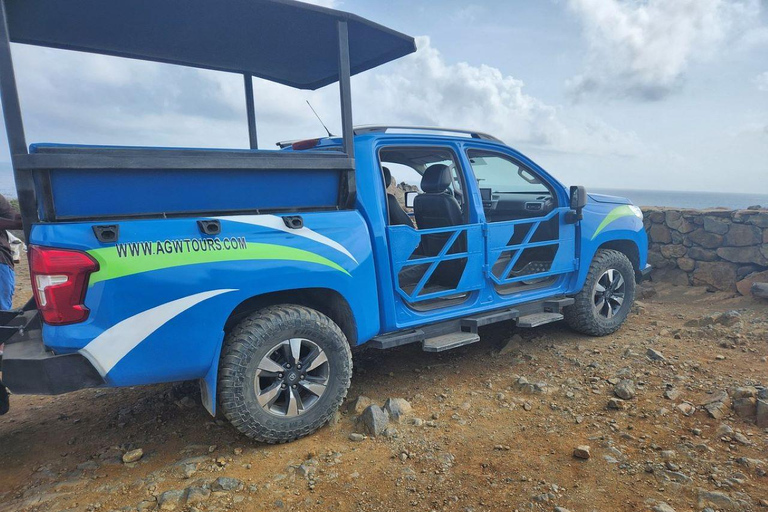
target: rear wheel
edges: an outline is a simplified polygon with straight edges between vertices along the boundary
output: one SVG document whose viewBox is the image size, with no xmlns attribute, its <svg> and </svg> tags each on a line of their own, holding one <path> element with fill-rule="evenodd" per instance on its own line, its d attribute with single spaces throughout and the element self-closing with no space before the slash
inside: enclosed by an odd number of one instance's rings
<svg viewBox="0 0 768 512">
<path fill-rule="evenodd" d="M 583 288 L 575 298 L 575 303 L 564 310 L 565 318 L 571 328 L 581 333 L 596 336 L 602 336 L 613 333 L 621 327 L 629 313 L 635 296 L 634 268 L 628 257 L 619 251 L 600 249 L 593 259 Z"/>
<path fill-rule="evenodd" d="M 235 427 L 247 436 L 259 441 L 270 443 L 288 442 L 312 433 L 328 421 L 345 398 L 351 379 L 352 369 L 351 352 L 346 338 L 338 326 L 328 317 L 314 310 L 302 306 L 282 305 L 264 309 L 249 316 L 234 328 L 225 341 L 219 372 L 219 401 L 222 412 Z"/>
</svg>

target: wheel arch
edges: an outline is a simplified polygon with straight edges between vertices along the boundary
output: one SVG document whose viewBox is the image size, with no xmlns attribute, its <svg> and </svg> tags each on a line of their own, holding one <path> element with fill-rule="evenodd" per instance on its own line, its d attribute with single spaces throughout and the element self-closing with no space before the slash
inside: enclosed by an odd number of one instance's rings
<svg viewBox="0 0 768 512">
<path fill-rule="evenodd" d="M 596 249 L 595 254 L 598 250 L 603 249 L 614 250 L 623 253 L 631 262 L 636 273 L 640 270 L 640 251 L 638 245 L 633 240 L 625 239 L 619 239 L 617 240 L 611 240 L 603 243 Z"/>
<path fill-rule="evenodd" d="M 255 312 L 270 306 L 281 304 L 291 304 L 311 308 L 327 316 L 338 325 L 352 347 L 358 343 L 358 329 L 354 314 L 349 303 L 343 295 L 335 290 L 327 288 L 304 288 L 300 289 L 283 290 L 256 295 L 244 300 L 234 308 L 224 324 L 224 338 L 217 348 L 214 358 L 206 376 L 200 381 L 202 402 L 211 415 L 216 416 L 216 397 L 219 363 L 224 340 L 226 336 L 242 319 Z"/>
</svg>

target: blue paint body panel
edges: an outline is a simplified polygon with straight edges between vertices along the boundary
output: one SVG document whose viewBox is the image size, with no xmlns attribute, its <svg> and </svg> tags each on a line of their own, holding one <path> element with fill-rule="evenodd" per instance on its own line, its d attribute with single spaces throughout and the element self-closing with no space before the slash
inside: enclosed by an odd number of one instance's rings
<svg viewBox="0 0 768 512">
<path fill-rule="evenodd" d="M 66 222 L 34 225 L 30 243 L 86 251 L 110 248 L 115 244 L 97 242 L 92 227 L 103 223 L 118 224 L 120 245 L 203 239 L 196 222 L 211 217 L 181 216 L 173 218 L 121 219 L 121 216 L 193 210 L 254 210 L 253 215 L 221 217 L 221 236 L 312 256 L 305 259 L 251 258 L 198 261 L 181 255 L 182 264 L 129 274 L 92 283 L 84 300 L 91 313 L 84 323 L 62 326 L 43 325 L 44 344 L 58 353 L 86 352 L 123 323 L 138 318 L 155 321 L 169 305 L 212 290 L 220 293 L 172 314 L 139 341 L 103 375 L 108 385 L 123 386 L 204 378 L 209 392 L 215 393 L 216 371 L 227 319 L 243 301 L 270 293 L 312 289 L 340 295 L 350 309 L 359 345 L 378 335 L 539 300 L 576 294 L 584 284 L 590 261 L 600 246 L 618 241 L 635 246 L 637 271 L 646 267 L 647 241 L 641 218 L 635 215 L 620 216 L 605 226 L 599 226 L 614 209 L 628 206 L 628 200 L 606 196 L 591 196 L 579 224 L 568 223 L 568 190 L 527 157 L 501 143 L 453 136 L 372 133 L 356 136 L 357 206 L 351 211 L 320 211 L 337 203 L 339 181 L 334 172 L 158 172 L 71 171 L 51 173 L 57 214 L 77 217 L 110 214 L 110 221 Z M 386 197 L 378 157 L 380 149 L 393 146 L 435 146 L 452 150 L 466 182 L 467 224 L 434 230 L 422 230 L 388 225 Z M 467 154 L 469 148 L 496 151 L 530 169 L 548 183 L 557 207 L 545 217 L 488 223 Z M 466 259 L 465 270 L 454 289 L 423 293 L 428 276 L 407 288 L 395 277 L 405 268 L 422 264 L 434 271 L 441 261 Z M 453 241 L 465 236 L 466 250 L 416 258 L 412 256 L 424 236 L 442 233 Z M 554 255 L 550 265 L 523 276 L 510 273 L 523 250 L 548 246 Z M 302 207 L 303 231 L 287 229 L 280 215 L 261 214 L 263 209 Z M 532 237 L 537 227 L 546 223 L 557 228 L 557 239 L 536 242 Z M 424 311 L 418 304 L 459 294 L 463 299 Z M 527 288 L 504 287 L 529 280 L 546 280 L 546 286 Z M 318 146 L 325 150 L 340 144 L 339 139 L 323 139 Z M 517 230 L 531 231 L 512 242 Z M 305 214 L 307 206 L 319 209 Z"/>
</svg>

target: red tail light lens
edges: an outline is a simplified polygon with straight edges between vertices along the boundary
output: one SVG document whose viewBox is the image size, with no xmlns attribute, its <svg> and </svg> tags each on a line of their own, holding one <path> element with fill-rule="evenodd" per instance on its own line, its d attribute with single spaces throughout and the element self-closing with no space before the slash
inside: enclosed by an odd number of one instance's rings
<svg viewBox="0 0 768 512">
<path fill-rule="evenodd" d="M 321 139 L 310 139 L 296 142 L 292 144 L 292 149 L 297 151 L 311 149 L 317 147 L 319 144 Z"/>
<path fill-rule="evenodd" d="M 33 290 L 37 304 L 45 322 L 50 325 L 63 325 L 81 322 L 88 318 L 89 311 L 83 304 L 90 274 L 100 269 L 98 263 L 87 254 L 79 251 L 44 247 L 31 245 L 29 249 L 30 270 Z"/>
</svg>

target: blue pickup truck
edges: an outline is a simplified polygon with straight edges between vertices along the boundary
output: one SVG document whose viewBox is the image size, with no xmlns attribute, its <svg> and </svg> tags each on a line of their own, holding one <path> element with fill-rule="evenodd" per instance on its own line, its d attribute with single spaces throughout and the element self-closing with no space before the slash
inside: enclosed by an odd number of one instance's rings
<svg viewBox="0 0 768 512">
<path fill-rule="evenodd" d="M 21 310 L 0 312 L 3 381 L 14 394 L 56 394 L 92 387 L 113 387 L 198 379 L 204 405 L 211 414 L 222 414 L 247 437 L 270 443 L 290 441 L 313 432 L 327 422 L 345 398 L 352 375 L 352 348 L 363 344 L 380 350 L 418 342 L 426 351 L 439 352 L 479 341 L 479 327 L 506 320 L 526 329 L 562 320 L 580 333 L 598 336 L 617 331 L 631 310 L 636 283 L 647 274 L 647 243 L 640 210 L 625 199 L 586 193 L 583 187 L 566 187 L 530 159 L 488 134 L 456 129 L 352 125 L 350 76 L 415 51 L 414 39 L 351 14 L 287 0 L 224 1 L 210 17 L 205 0 L 188 0 L 182 12 L 169 0 L 138 4 L 113 0 L 80 0 L 60 9 L 54 0 L 0 0 L 0 89 L 27 241 L 34 299 Z M 251 149 L 237 150 L 26 144 L 10 52 L 11 42 L 16 42 L 242 73 Z M 339 82 L 342 135 L 284 143 L 274 150 L 258 149 L 252 82 L 254 76 L 302 89 L 314 89 Z M 393 193 L 393 176 L 412 176 L 415 184 L 400 201 Z"/>
</svg>

